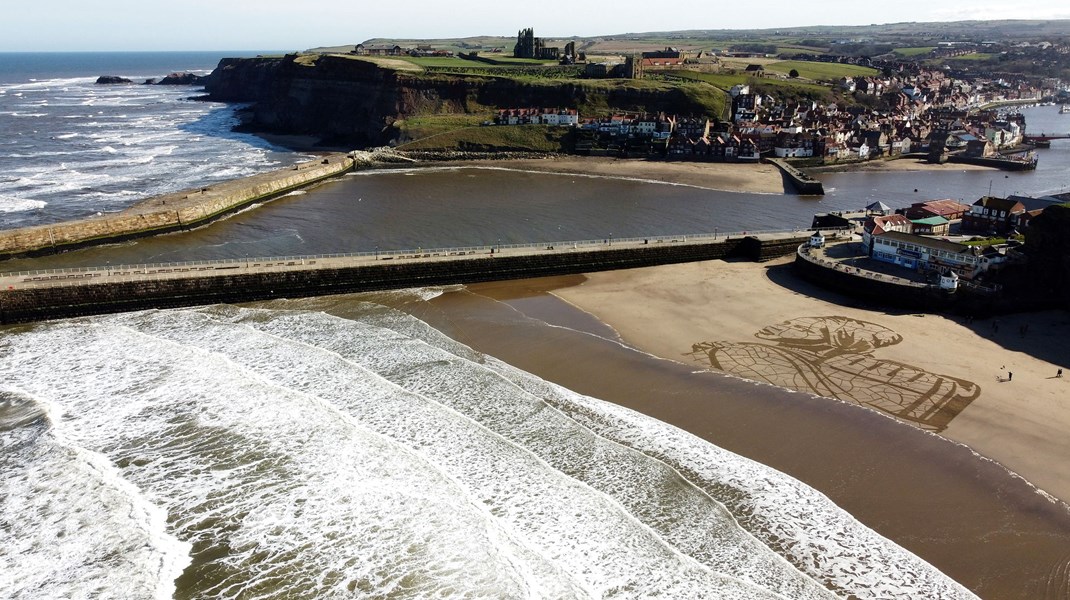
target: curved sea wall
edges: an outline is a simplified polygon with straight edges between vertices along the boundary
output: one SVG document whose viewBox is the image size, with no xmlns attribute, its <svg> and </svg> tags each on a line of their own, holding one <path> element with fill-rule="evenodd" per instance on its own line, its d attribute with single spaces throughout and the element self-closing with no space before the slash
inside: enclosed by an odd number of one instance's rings
<svg viewBox="0 0 1070 600">
<path fill-rule="evenodd" d="M 1052 308 L 1046 304 L 1030 303 L 1019 295 L 1011 292 L 994 292 L 981 289 L 973 289 L 963 282 L 955 292 L 941 289 L 937 286 L 901 283 L 888 279 L 865 276 L 838 265 L 825 264 L 813 259 L 800 250 L 796 254 L 793 268 L 801 277 L 826 289 L 886 307 L 931 312 L 953 311 L 957 313 L 978 316 L 1019 312 L 1023 310 Z"/>
<path fill-rule="evenodd" d="M 119 213 L 55 224 L 0 231 L 0 259 L 51 254 L 88 246 L 142 237 L 199 226 L 256 202 L 266 200 L 352 170 L 354 159 L 344 155 L 335 155 L 310 163 L 306 163 L 285 169 L 152 198 Z"/>
<path fill-rule="evenodd" d="M 939 310 L 947 308 L 954 304 L 956 296 L 946 291 L 923 285 L 897 283 L 889 280 L 866 277 L 850 272 L 846 269 L 816 261 L 802 251 L 805 246 L 799 246 L 793 265 L 795 271 L 803 278 L 831 290 L 853 297 L 872 301 L 883 305 L 916 310 Z"/>
<path fill-rule="evenodd" d="M 109 281 L 102 277 L 96 283 L 16 287 L 0 290 L 0 323 L 11 323 L 115 312 L 312 296 L 572 274 L 737 257 L 762 260 L 791 253 L 803 238 L 760 240 L 753 237 L 739 237 L 706 243 L 654 244 L 631 247 L 507 255 L 483 253 L 445 259 L 421 257 L 375 260 L 368 259 L 341 266 L 322 260 L 291 260 L 276 270 L 252 269 L 240 264 L 214 268 L 211 275 L 197 276 L 197 269 L 185 268 L 180 276 L 173 275 L 178 269 L 165 269 L 170 275 Z M 225 274 L 217 274 L 220 268 L 226 269 Z M 153 273 L 164 271 L 157 266 Z"/>
</svg>

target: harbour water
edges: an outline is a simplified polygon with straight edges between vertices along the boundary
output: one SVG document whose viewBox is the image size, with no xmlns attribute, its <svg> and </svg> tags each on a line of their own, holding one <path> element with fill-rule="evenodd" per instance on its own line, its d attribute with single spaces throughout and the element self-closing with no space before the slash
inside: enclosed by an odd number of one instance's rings
<svg viewBox="0 0 1070 600">
<path fill-rule="evenodd" d="M 662 364 L 634 353 L 616 355 L 611 333 L 573 313 L 516 298 L 486 304 L 464 287 L 97 317 L 0 329 L 0 545 L 0 593 L 6 597 L 428 597 L 614 597 L 967 598 L 972 594 L 936 567 L 869 528 L 817 491 L 799 480 L 621 406 L 673 405 Z M 898 207 L 920 199 L 1059 191 L 1059 170 L 1045 163 L 1068 152 L 1056 141 L 1034 175 L 990 172 L 825 175 L 826 198 L 741 194 L 654 183 L 469 168 L 360 173 L 195 231 L 34 261 L 34 265 L 96 264 L 583 239 L 806 226 L 813 212 L 856 208 L 877 199 Z M 33 145 L 3 150 L 5 181 L 0 186 L 5 228 L 113 209 L 169 186 L 186 187 L 230 168 L 262 169 L 295 160 L 298 156 L 228 132 L 234 109 L 184 101 L 181 92 L 135 87 L 117 92 L 124 116 L 99 127 L 72 181 Z M 1010 534 L 1058 560 L 1066 530 L 1052 528 L 1049 502 L 981 460 L 945 449 L 907 462 L 936 467 L 918 476 L 956 481 L 951 491 L 933 492 L 934 502 L 981 495 L 976 512 L 1004 514 Z M 0 120 L 38 141 L 84 131 L 38 127 L 48 109 L 31 91 L 98 97 L 87 78 L 106 73 L 156 76 L 188 66 L 117 71 L 95 64 L 92 72 L 39 73 L 34 83 L 2 83 Z M 756 410 L 785 415 L 784 392 L 716 379 L 702 382 L 705 400 L 724 407 L 741 398 L 738 413 L 720 412 L 727 442 L 774 463 L 777 440 L 733 441 L 731 429 Z M 494 358 L 539 368 L 557 355 L 573 358 L 550 369 L 581 388 L 597 378 L 568 371 L 584 365 L 617 381 L 575 392 Z M 958 532 L 945 567 L 975 587 L 986 578 L 954 560 L 987 531 Z M 932 437 L 891 422 L 860 428 L 903 449 Z M 1043 558 L 1023 565 L 1006 560 L 1024 579 L 1004 587 L 1043 592 Z M 921 535 L 887 510 L 872 521 L 913 546 Z M 136 110 L 150 132 L 124 146 L 129 116 Z M 980 491 L 951 476 L 964 462 L 985 483 Z M 821 431 L 805 422 L 839 406 L 789 420 L 798 431 Z M 849 456 L 825 464 L 831 469 L 871 469 Z M 126 163 L 102 164 L 103 145 L 123 153 Z M 592 396 L 612 391 L 616 405 Z M 678 401 L 698 397 L 680 388 Z M 612 387 L 628 381 L 627 395 Z"/>
</svg>

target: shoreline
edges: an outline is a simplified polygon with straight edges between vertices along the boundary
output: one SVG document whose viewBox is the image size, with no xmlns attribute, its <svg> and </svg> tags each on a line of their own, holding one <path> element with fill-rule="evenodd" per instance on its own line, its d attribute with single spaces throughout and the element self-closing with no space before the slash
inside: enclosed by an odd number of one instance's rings
<svg viewBox="0 0 1070 600">
<path fill-rule="evenodd" d="M 512 158 L 418 163 L 425 166 L 488 168 L 496 168 L 599 177 L 624 178 L 701 188 L 720 191 L 766 194 L 784 194 L 786 190 L 784 181 L 778 169 L 769 163 L 753 164 L 670 161 L 650 161 L 642 159 L 627 159 L 604 157 L 591 157 L 568 155 L 556 155 L 543 158 Z"/>
<path fill-rule="evenodd" d="M 1070 504 L 1070 438 L 1070 377 L 1057 378 L 1058 369 L 1069 370 L 1061 344 L 1070 334 L 1070 316 L 1063 311 L 1013 314 L 970 322 L 940 314 L 895 312 L 823 290 L 792 275 L 789 258 L 761 264 L 716 261 L 590 274 L 583 285 L 552 291 L 555 295 L 612 327 L 628 345 L 662 358 L 788 389 L 835 397 L 847 403 L 860 404 L 888 415 L 913 402 L 929 402 L 930 416 L 942 416 L 913 425 L 963 445 L 1020 476 L 1065 506 Z M 779 322 L 840 316 L 866 324 L 865 336 L 883 337 L 888 345 L 851 350 L 795 351 L 800 347 L 785 341 L 799 332 L 773 329 Z M 911 397 L 903 378 L 926 382 L 925 389 Z M 940 404 L 924 394 L 938 390 L 946 402 Z M 837 353 L 850 355 L 850 362 L 832 363 Z M 833 380 L 826 388 L 813 382 L 828 376 Z M 785 356 L 800 370 L 784 368 Z M 861 365 L 857 371 L 849 371 L 852 360 Z M 644 326 L 649 322 L 659 323 L 657 331 Z M 887 394 L 889 385 L 898 392 Z"/>
<path fill-rule="evenodd" d="M 777 469 L 817 489 L 870 528 L 906 548 L 984 598 L 1063 599 L 1067 583 L 1059 578 L 1070 556 L 1070 510 L 996 462 L 980 457 L 966 445 L 910 427 L 874 410 L 859 410 L 856 406 L 716 372 L 669 351 L 668 357 L 636 345 L 627 324 L 653 341 L 674 336 L 694 318 L 729 323 L 738 311 L 746 313 L 751 304 L 734 298 L 694 297 L 692 287 L 660 287 L 650 300 L 658 281 L 648 286 L 636 274 L 672 270 L 680 265 L 590 275 L 484 283 L 446 292 L 431 302 L 434 311 L 415 306 L 405 309 L 464 344 L 573 391 L 618 404 L 679 428 L 720 447 Z M 612 290 L 610 302 L 640 316 L 629 323 L 610 320 L 600 302 L 571 302 L 569 296 L 588 293 L 603 275 L 636 292 Z M 740 268 L 763 272 L 765 265 L 712 261 L 700 264 L 698 279 L 720 276 L 731 284 Z M 728 314 L 718 314 L 728 301 L 736 307 Z"/>
<path fill-rule="evenodd" d="M 998 171 L 998 168 L 964 163 L 946 163 L 942 164 L 930 163 L 926 159 L 900 158 L 892 159 L 879 159 L 853 163 L 821 165 L 813 167 L 806 167 L 800 168 L 809 174 L 868 172 L 880 173 L 885 172 L 936 171 Z"/>
</svg>

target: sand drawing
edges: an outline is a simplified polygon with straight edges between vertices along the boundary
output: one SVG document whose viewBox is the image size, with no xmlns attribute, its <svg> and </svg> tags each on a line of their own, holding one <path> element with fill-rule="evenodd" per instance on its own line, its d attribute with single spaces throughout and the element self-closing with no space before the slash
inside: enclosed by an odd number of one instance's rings
<svg viewBox="0 0 1070 600">
<path fill-rule="evenodd" d="M 764 328 L 755 335 L 764 342 L 740 342 L 718 341 L 693 344 L 690 354 L 698 362 L 708 362 L 713 368 L 749 379 L 860 404 L 881 410 L 931 431 L 941 431 L 980 394 L 980 387 L 973 382 L 932 372 L 907 364 L 873 356 L 875 350 L 900 343 L 903 338 L 896 332 L 877 324 L 840 316 L 796 318 Z"/>
</svg>

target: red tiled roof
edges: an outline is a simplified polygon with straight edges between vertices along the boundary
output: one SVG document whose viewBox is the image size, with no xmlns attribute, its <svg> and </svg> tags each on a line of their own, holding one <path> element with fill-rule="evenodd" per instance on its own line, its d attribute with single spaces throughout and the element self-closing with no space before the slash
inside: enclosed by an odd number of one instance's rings
<svg viewBox="0 0 1070 600">
<path fill-rule="evenodd" d="M 969 206 L 954 200 L 948 199 L 934 200 L 916 204 L 911 207 L 923 208 L 939 216 L 945 216 L 950 214 L 961 213 L 969 210 Z"/>
</svg>

